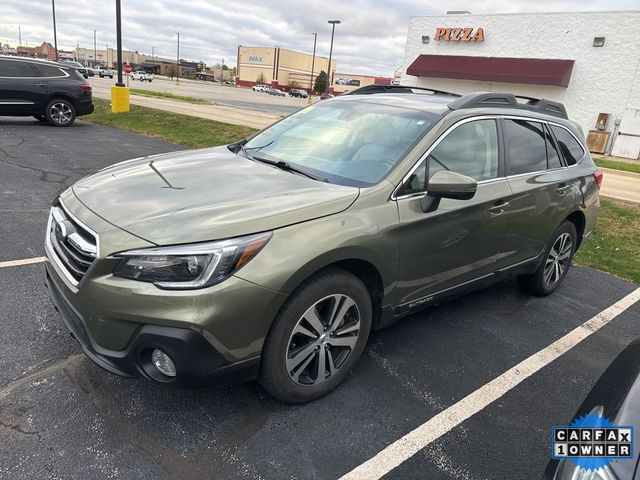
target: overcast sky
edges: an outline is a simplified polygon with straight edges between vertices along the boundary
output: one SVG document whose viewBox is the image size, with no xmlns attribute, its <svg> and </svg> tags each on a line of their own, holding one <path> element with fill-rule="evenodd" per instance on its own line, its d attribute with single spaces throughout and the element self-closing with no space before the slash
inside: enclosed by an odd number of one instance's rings
<svg viewBox="0 0 640 480">
<path fill-rule="evenodd" d="M 331 30 L 328 19 L 340 19 L 342 24 L 336 26 L 334 53 L 338 72 L 383 75 L 392 75 L 402 60 L 410 16 L 446 14 L 446 10 L 469 10 L 474 14 L 547 11 L 621 10 L 638 8 L 637 0 L 477 0 L 440 1 L 436 0 L 323 0 L 314 2 L 295 0 L 192 0 L 122 0 L 123 48 L 150 54 L 153 46 L 157 55 L 175 59 L 176 49 L 176 32 L 180 32 L 180 55 L 183 59 L 204 61 L 209 64 L 219 63 L 222 57 L 226 63 L 235 64 L 238 45 L 257 46 L 277 46 L 311 53 L 313 46 L 313 31 L 318 33 L 317 55 L 328 56 Z M 93 48 L 93 29 L 97 30 L 97 48 L 115 47 L 115 0 L 55 0 L 59 48 L 71 49 L 77 46 Z M 0 41 L 18 43 L 18 27 L 21 27 L 23 45 L 35 46 L 45 41 L 53 42 L 50 0 L 2 0 L 0 8 Z"/>
</svg>

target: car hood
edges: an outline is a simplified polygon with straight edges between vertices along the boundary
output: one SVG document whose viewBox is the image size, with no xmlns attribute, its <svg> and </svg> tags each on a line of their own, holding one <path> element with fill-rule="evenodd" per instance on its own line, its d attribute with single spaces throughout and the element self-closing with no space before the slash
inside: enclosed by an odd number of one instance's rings
<svg viewBox="0 0 640 480">
<path fill-rule="evenodd" d="M 148 241 L 160 245 L 214 240 L 269 230 L 337 213 L 347 209 L 359 195 L 359 189 L 320 182 L 233 154 L 225 146 L 211 149 L 171 153 L 122 162 L 83 179 L 72 187 L 75 195 L 85 206 L 110 223 Z"/>
</svg>

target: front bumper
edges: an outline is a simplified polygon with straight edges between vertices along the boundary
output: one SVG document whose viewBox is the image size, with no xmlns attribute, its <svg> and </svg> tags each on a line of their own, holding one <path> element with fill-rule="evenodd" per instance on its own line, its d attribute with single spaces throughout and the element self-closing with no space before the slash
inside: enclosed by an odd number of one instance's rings
<svg viewBox="0 0 640 480">
<path fill-rule="evenodd" d="M 51 299 L 56 309 L 61 315 L 68 331 L 80 344 L 85 354 L 98 365 L 112 373 L 123 376 L 143 377 L 178 386 L 203 386 L 216 384 L 237 383 L 257 378 L 260 361 L 259 356 L 232 363 L 227 362 L 202 335 L 189 329 L 154 325 L 142 325 L 135 333 L 124 350 L 111 350 L 101 347 L 92 337 L 82 317 L 68 302 L 52 278 L 47 265 L 46 270 L 46 284 Z M 175 364 L 177 373 L 175 378 L 167 377 L 159 373 L 151 363 L 151 353 L 156 347 L 169 354 Z"/>
</svg>

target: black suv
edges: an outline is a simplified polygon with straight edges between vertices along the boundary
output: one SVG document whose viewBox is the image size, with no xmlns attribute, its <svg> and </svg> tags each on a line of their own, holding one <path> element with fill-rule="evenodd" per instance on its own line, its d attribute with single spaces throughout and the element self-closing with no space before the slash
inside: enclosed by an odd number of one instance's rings
<svg viewBox="0 0 640 480">
<path fill-rule="evenodd" d="M 27 58 L 0 56 L 0 116 L 32 116 L 41 121 L 46 121 L 55 126 L 65 127 L 71 125 L 77 116 L 90 114 L 94 109 L 91 87 L 74 67 L 50 61 Z"/>
</svg>

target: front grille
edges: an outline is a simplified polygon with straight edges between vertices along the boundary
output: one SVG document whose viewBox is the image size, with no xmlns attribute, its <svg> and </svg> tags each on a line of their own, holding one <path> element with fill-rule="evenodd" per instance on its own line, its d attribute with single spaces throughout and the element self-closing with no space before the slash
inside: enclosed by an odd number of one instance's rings
<svg viewBox="0 0 640 480">
<path fill-rule="evenodd" d="M 97 256 L 97 239 L 95 235 L 66 212 L 60 203 L 56 202 L 51 209 L 49 225 L 48 238 L 52 251 L 59 261 L 60 265 L 76 283 L 81 280 Z"/>
</svg>

